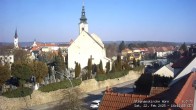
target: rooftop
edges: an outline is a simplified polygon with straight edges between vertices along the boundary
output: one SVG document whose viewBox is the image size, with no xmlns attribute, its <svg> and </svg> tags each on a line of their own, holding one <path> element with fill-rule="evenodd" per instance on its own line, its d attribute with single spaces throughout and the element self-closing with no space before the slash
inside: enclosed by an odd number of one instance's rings
<svg viewBox="0 0 196 110">
<path fill-rule="evenodd" d="M 130 109 L 132 110 L 136 110 L 140 109 L 145 110 L 167 110 L 171 109 L 184 110 L 191 110 L 193 109 L 194 99 L 194 93 L 195 91 L 193 87 L 192 88 L 192 83 L 195 79 L 196 81 L 196 73 L 190 73 L 185 76 L 169 88 L 168 86 L 167 88 L 161 87 L 152 87 L 149 95 L 131 94 L 127 94 L 115 93 L 111 91 L 106 90 L 99 108 L 99 110 L 124 110 Z M 160 105 L 166 106 L 162 108 L 157 107 Z M 180 105 L 178 104 L 183 105 L 180 107 L 176 105 Z M 144 105 L 145 103 L 146 107 L 144 107 Z"/>
</svg>

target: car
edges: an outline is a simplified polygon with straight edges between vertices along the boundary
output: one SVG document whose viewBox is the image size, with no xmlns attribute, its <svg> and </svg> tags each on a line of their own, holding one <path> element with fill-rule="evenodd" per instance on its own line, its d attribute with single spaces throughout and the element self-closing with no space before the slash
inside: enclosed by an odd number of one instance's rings
<svg viewBox="0 0 196 110">
<path fill-rule="evenodd" d="M 95 100 L 91 102 L 90 107 L 92 109 L 98 109 L 99 105 L 101 101 L 102 100 Z"/>
</svg>

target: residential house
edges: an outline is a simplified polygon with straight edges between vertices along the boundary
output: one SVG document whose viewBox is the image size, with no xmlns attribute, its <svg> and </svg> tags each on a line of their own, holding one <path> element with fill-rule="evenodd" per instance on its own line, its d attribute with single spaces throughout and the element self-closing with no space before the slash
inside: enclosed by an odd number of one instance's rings
<svg viewBox="0 0 196 110">
<path fill-rule="evenodd" d="M 173 64 L 168 64 L 162 67 L 153 74 L 156 75 L 167 77 L 174 77 L 174 69 L 170 66 Z"/>
<path fill-rule="evenodd" d="M 191 45 L 189 49 L 189 55 L 194 56 L 196 56 L 196 44 L 191 44 Z"/>
<path fill-rule="evenodd" d="M 157 47 L 156 50 L 156 54 L 158 58 L 165 58 L 169 55 L 173 53 L 174 47 L 173 46 L 170 46 L 166 47 Z"/>
<path fill-rule="evenodd" d="M 122 56 L 127 56 L 128 54 L 132 54 L 134 52 L 128 48 L 126 48 L 122 50 L 121 53 Z"/>
</svg>

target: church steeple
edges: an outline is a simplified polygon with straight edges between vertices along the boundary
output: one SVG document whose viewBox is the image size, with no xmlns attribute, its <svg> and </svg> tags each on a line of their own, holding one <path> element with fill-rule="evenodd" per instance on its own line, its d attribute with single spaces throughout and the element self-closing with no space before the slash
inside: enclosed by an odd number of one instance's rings
<svg viewBox="0 0 196 110">
<path fill-rule="evenodd" d="M 79 26 L 79 33 L 80 35 L 82 31 L 84 31 L 88 32 L 88 26 L 87 19 L 85 15 L 85 9 L 84 2 L 83 2 L 81 16 Z"/>
<path fill-rule="evenodd" d="M 18 43 L 18 38 L 17 29 L 16 27 L 14 38 L 14 47 L 15 49 L 19 48 Z"/>
<path fill-rule="evenodd" d="M 17 28 L 16 27 L 14 38 L 18 38 L 17 32 Z"/>
<path fill-rule="evenodd" d="M 87 19 L 85 15 L 85 11 L 84 2 L 83 3 L 82 10 L 81 14 L 80 23 L 87 23 Z"/>
</svg>

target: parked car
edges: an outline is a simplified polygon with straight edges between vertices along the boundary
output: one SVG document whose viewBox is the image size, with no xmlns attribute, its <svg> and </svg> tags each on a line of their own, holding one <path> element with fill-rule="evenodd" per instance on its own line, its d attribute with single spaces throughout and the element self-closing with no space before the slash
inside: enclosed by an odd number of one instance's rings
<svg viewBox="0 0 196 110">
<path fill-rule="evenodd" d="M 102 100 L 95 100 L 91 102 L 90 107 L 92 109 L 98 109 L 99 105 L 101 101 Z"/>
</svg>

